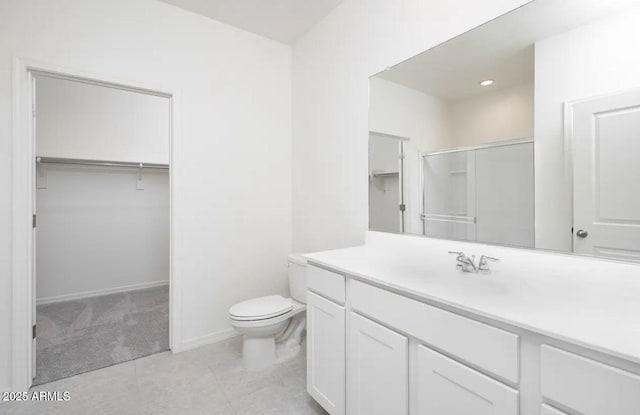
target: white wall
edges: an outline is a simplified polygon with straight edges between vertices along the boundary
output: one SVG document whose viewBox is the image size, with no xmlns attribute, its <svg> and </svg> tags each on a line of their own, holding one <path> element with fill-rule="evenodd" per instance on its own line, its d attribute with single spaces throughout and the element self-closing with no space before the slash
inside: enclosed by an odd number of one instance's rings
<svg viewBox="0 0 640 415">
<path fill-rule="evenodd" d="M 327 249 L 363 243 L 367 226 L 367 150 L 368 128 L 368 77 L 382 70 L 527 2 L 526 0 L 491 0 L 480 2 L 469 0 L 459 0 L 451 2 L 414 0 L 395 2 L 384 0 L 346 0 L 294 45 L 293 72 L 293 231 L 294 249 L 303 251 Z"/>
<path fill-rule="evenodd" d="M 513 139 L 534 137 L 534 87 L 532 83 L 528 83 L 492 91 L 472 98 L 455 101 L 450 104 L 451 141 L 455 144 L 449 147 L 460 147 Z"/>
<path fill-rule="evenodd" d="M 451 147 L 451 127 L 449 119 L 449 106 L 447 102 L 435 97 L 407 87 L 384 80 L 380 78 L 372 77 L 369 83 L 369 129 L 373 131 L 408 138 L 415 143 L 420 152 L 432 151 Z"/>
<path fill-rule="evenodd" d="M 564 146 L 563 102 L 585 98 L 622 90 L 640 87 L 640 55 L 637 50 L 640 39 L 640 7 L 620 15 L 598 22 L 537 42 L 535 47 L 536 75 L 535 83 L 536 111 L 535 132 L 536 139 L 535 154 L 535 200 L 536 248 L 571 251 L 572 201 L 571 170 L 565 170 L 565 160 L 569 156 Z"/>
<path fill-rule="evenodd" d="M 372 76 L 370 80 L 369 126 L 370 130 L 413 138 L 417 142 L 421 152 L 426 152 L 507 140 L 533 137 L 534 125 L 534 86 L 532 82 L 487 92 L 477 96 L 453 101 L 446 101 L 428 94 Z"/>
<path fill-rule="evenodd" d="M 166 170 L 144 169 L 142 175 L 143 190 L 135 190 L 139 170 L 130 168 L 48 165 L 39 167 L 46 181 L 46 188 L 36 189 L 36 209 L 38 216 L 36 255 L 37 282 L 36 287 L 38 302 L 51 302 L 81 296 L 165 282 L 169 281 L 169 176 Z"/>
<path fill-rule="evenodd" d="M 36 243 L 36 298 L 42 303 L 149 286 L 169 281 L 169 171 L 145 169 L 142 174 L 143 190 L 137 190 L 138 170 L 129 168 L 55 165 L 43 164 L 38 167 L 39 184 L 36 194 L 36 210 L 39 216 Z M 158 163 L 169 163 L 170 123 L 170 100 L 164 97 L 63 79 L 37 75 L 36 83 L 36 156 Z"/>
<path fill-rule="evenodd" d="M 85 159 L 169 164 L 170 103 L 169 98 L 44 76 L 36 76 L 36 104 L 37 108 L 36 127 L 36 154 L 40 156 Z"/>
<path fill-rule="evenodd" d="M 397 233 L 401 231 L 400 227 L 399 196 L 399 183 L 398 176 L 391 177 L 377 178 L 370 182 L 369 189 L 369 229 L 384 232 L 388 232 Z"/>
<path fill-rule="evenodd" d="M 398 173 L 400 166 L 400 145 L 401 139 L 372 133 L 369 139 L 369 173 L 382 172 L 386 172 L 390 173 L 394 172 Z"/>
<path fill-rule="evenodd" d="M 177 310 L 183 326 L 180 335 L 184 344 L 229 328 L 228 307 L 239 300 L 270 293 L 286 293 L 287 255 L 291 250 L 291 49 L 286 46 L 156 1 L 142 0 L 87 1 L 83 0 L 5 0 L 0 3 L 0 190 L 0 305 L 0 390 L 9 387 L 10 349 L 11 231 L 11 164 L 11 57 L 15 56 L 126 81 L 155 85 L 175 94 L 173 157 L 173 207 L 174 274 L 181 282 L 182 310 Z"/>
</svg>

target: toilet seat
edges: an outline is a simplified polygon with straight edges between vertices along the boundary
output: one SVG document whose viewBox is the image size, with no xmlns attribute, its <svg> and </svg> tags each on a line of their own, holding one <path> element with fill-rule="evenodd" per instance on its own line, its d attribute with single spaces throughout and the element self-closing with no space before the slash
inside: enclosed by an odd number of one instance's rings
<svg viewBox="0 0 640 415">
<path fill-rule="evenodd" d="M 231 317 L 231 324 L 234 328 L 238 329 L 247 328 L 265 328 L 277 325 L 288 320 L 292 317 L 292 312 L 290 311 L 281 315 L 265 319 L 253 320 L 236 320 Z"/>
<path fill-rule="evenodd" d="M 261 320 L 274 319 L 277 317 L 283 317 L 292 311 L 294 305 L 292 301 L 279 295 L 273 295 L 271 296 L 259 297 L 242 302 L 235 305 L 230 308 L 229 313 L 231 319 L 238 322 L 243 321 L 245 322 Z"/>
</svg>

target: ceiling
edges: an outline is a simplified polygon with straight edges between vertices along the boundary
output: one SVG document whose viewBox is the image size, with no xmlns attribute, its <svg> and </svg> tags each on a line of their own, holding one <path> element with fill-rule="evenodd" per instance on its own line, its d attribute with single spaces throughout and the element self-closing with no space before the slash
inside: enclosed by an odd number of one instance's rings
<svg viewBox="0 0 640 415">
<path fill-rule="evenodd" d="M 291 44 L 334 9 L 343 0 L 159 0 L 173 5 L 268 38 L 287 44 Z"/>
<path fill-rule="evenodd" d="M 638 0 L 537 0 L 516 10 L 407 60 L 375 76 L 450 101 L 455 101 L 527 82 L 533 82 L 534 74 L 534 42 L 577 27 L 621 10 L 629 5 L 638 4 Z M 479 82 L 486 79 L 492 79 L 496 82 L 490 87 L 479 87 Z"/>
</svg>

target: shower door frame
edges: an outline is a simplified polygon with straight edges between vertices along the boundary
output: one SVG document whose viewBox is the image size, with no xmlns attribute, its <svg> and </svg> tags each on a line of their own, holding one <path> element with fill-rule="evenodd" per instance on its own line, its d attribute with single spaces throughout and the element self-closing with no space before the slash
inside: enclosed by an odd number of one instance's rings
<svg viewBox="0 0 640 415">
<path fill-rule="evenodd" d="M 33 235 L 33 215 L 35 211 L 35 175 L 36 167 L 34 116 L 35 106 L 35 92 L 33 86 L 33 75 L 39 74 L 108 87 L 165 97 L 169 100 L 169 264 L 169 284 L 170 288 L 169 309 L 169 347 L 175 353 L 181 348 L 180 283 L 174 272 L 174 243 L 173 239 L 174 209 L 174 177 L 173 155 L 175 94 L 163 85 L 149 85 L 146 81 L 116 79 L 112 76 L 88 73 L 70 68 L 14 57 L 12 61 L 12 182 L 11 277 L 11 391 L 27 391 L 32 384 L 35 365 L 34 358 L 35 354 L 32 327 L 35 314 L 35 239 Z"/>
</svg>

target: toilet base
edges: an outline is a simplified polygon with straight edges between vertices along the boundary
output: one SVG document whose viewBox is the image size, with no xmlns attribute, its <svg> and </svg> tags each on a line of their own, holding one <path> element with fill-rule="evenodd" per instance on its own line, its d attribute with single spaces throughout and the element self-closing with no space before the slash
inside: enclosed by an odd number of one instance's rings
<svg viewBox="0 0 640 415">
<path fill-rule="evenodd" d="M 242 356 L 244 368 L 251 371 L 255 371 L 264 369 L 273 365 L 276 361 L 277 356 L 276 351 L 275 336 L 258 338 L 245 335 L 243 337 L 243 347 Z"/>
<path fill-rule="evenodd" d="M 271 335 L 255 336 L 255 332 L 250 335 L 244 334 L 242 356 L 244 369 L 251 371 L 257 371 L 265 369 L 277 363 L 282 363 L 295 357 L 300 352 L 301 348 L 302 333 L 306 327 L 306 319 L 303 313 L 290 319 L 286 325 L 284 325 L 278 335 Z"/>
<path fill-rule="evenodd" d="M 276 352 L 277 357 L 276 362 L 279 363 L 292 359 L 300 352 L 303 332 L 306 328 L 306 314 L 300 314 L 293 317 L 282 337 L 277 337 Z"/>
<path fill-rule="evenodd" d="M 277 357 L 275 363 L 282 363 L 290 360 L 297 356 L 301 349 L 301 345 L 296 345 L 298 346 L 284 348 L 276 347 L 276 353 Z"/>
</svg>

